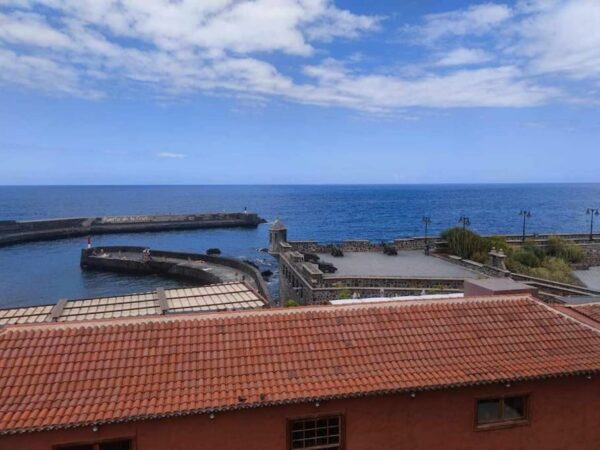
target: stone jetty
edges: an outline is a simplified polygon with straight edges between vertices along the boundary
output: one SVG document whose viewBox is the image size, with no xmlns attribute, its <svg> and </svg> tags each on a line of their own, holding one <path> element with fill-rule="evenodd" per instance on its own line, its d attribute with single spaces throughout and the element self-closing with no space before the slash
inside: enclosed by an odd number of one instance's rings
<svg viewBox="0 0 600 450">
<path fill-rule="evenodd" d="M 80 264 L 83 269 L 90 270 L 100 270 L 121 273 L 154 274 L 179 278 L 184 278 L 196 281 L 199 285 L 203 285 L 230 282 L 243 282 L 255 289 L 258 293 L 270 303 L 271 298 L 268 287 L 261 274 L 255 267 L 237 259 L 201 254 L 155 250 L 142 247 L 124 246 L 107 246 L 82 249 Z"/>
<path fill-rule="evenodd" d="M 255 227 L 266 221 L 255 213 L 245 212 L 181 214 L 115 216 L 101 217 L 56 219 L 25 221 L 4 220 L 0 222 L 0 246 L 32 241 L 49 240 L 81 236 L 114 233 L 124 233 L 209 228 L 232 227 Z"/>
</svg>

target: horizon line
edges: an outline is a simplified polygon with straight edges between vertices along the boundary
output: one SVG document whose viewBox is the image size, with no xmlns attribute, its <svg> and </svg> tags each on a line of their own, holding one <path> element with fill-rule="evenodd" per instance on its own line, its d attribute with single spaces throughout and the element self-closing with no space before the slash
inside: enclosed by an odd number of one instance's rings
<svg viewBox="0 0 600 450">
<path fill-rule="evenodd" d="M 508 181 L 504 182 L 442 182 L 438 183 L 432 182 L 381 183 L 218 183 L 196 184 L 189 183 L 175 184 L 168 183 L 148 184 L 105 184 L 101 183 L 79 184 L 0 184 L 0 188 L 18 187 L 196 187 L 200 186 L 207 187 L 233 187 L 240 186 L 291 187 L 296 186 L 300 187 L 305 186 L 328 186 L 332 187 L 339 186 L 466 186 L 489 185 L 573 185 L 600 184 L 600 181 Z"/>
</svg>

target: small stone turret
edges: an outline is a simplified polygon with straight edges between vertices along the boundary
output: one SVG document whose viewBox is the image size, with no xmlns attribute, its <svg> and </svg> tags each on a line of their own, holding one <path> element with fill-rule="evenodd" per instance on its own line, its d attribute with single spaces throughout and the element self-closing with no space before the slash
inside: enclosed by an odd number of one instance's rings
<svg viewBox="0 0 600 450">
<path fill-rule="evenodd" d="M 503 270 L 507 270 L 505 262 L 506 256 L 502 249 L 496 250 L 494 246 L 489 253 L 489 258 L 491 266 L 495 268 Z"/>
<path fill-rule="evenodd" d="M 274 221 L 269 230 L 269 253 L 274 254 L 278 254 L 280 251 L 280 244 L 283 242 L 287 242 L 287 229 L 283 222 L 278 219 Z"/>
</svg>

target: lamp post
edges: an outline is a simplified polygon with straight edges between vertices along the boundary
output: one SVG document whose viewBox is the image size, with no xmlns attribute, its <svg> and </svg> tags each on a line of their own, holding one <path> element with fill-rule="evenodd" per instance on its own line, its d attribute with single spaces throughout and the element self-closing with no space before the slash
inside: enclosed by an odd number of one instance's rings
<svg viewBox="0 0 600 450">
<path fill-rule="evenodd" d="M 524 242 L 526 238 L 526 222 L 532 215 L 531 216 L 531 211 L 525 210 L 521 210 L 518 215 L 523 217 L 522 236 L 522 241 Z"/>
<path fill-rule="evenodd" d="M 591 216 L 590 217 L 590 231 L 589 240 L 593 242 L 593 232 L 594 220 L 594 216 L 599 216 L 600 214 L 600 209 L 596 208 L 589 208 L 586 210 L 586 214 Z"/>
<path fill-rule="evenodd" d="M 471 224 L 470 219 L 466 216 L 462 215 L 459 219 L 458 223 L 462 224 L 463 232 L 463 245 L 462 254 L 461 256 L 464 260 L 466 253 L 466 228 Z"/>
<path fill-rule="evenodd" d="M 431 218 L 428 216 L 423 216 L 422 219 L 422 223 L 424 224 L 425 230 L 425 254 L 428 255 L 429 253 L 428 229 L 428 228 L 431 223 Z"/>
</svg>

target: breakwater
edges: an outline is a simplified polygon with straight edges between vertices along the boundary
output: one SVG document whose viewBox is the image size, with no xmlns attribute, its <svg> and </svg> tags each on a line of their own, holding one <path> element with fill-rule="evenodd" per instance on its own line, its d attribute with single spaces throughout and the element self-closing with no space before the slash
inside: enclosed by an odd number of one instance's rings
<svg viewBox="0 0 600 450">
<path fill-rule="evenodd" d="M 81 250 L 80 266 L 85 270 L 102 270 L 120 273 L 147 274 L 157 274 L 165 276 L 190 279 L 202 285 L 226 282 L 237 282 L 242 281 L 251 286 L 271 304 L 271 298 L 268 287 L 261 274 L 255 267 L 237 259 L 192 253 L 155 250 L 142 247 L 124 246 L 107 246 L 105 247 L 95 247 Z"/>
<path fill-rule="evenodd" d="M 231 213 L 211 213 L 166 215 L 142 215 L 55 219 L 26 221 L 18 221 L 8 220 L 0 221 L 0 246 L 35 241 L 48 240 L 100 234 L 164 231 L 192 229 L 231 227 L 255 227 L 266 222 L 255 213 L 243 212 L 235 212 Z"/>
</svg>

